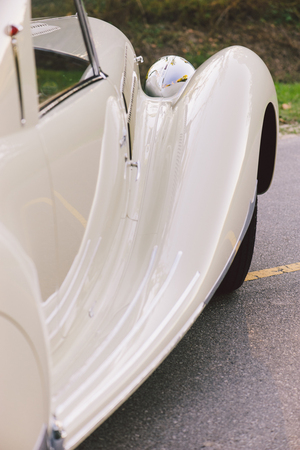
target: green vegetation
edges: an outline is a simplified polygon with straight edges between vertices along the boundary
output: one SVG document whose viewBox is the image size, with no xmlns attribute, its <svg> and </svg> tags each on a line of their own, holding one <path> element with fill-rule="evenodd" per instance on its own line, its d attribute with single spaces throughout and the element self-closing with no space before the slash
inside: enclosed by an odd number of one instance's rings
<svg viewBox="0 0 300 450">
<path fill-rule="evenodd" d="M 35 57 L 37 73 L 37 79 L 40 105 L 45 104 L 49 99 L 61 94 L 76 84 L 81 80 L 89 66 L 89 62 L 86 60 L 61 53 L 39 49 L 35 49 Z"/>
<path fill-rule="evenodd" d="M 196 25 L 219 25 L 222 21 L 227 19 L 242 20 L 249 19 L 279 23 L 293 23 L 298 24 L 300 17 L 300 5 L 298 1 L 294 0 L 180 0 L 86 0 L 85 2 L 88 13 L 94 16 L 101 16 L 104 20 L 111 21 L 115 23 L 126 22 L 134 17 L 136 22 L 152 23 L 163 22 L 177 22 L 181 24 L 189 26 Z"/>
<path fill-rule="evenodd" d="M 300 13 L 300 3 L 296 0 L 174 0 L 85 0 L 85 4 L 88 14 L 119 25 L 126 23 L 134 18 L 134 23 L 141 23 L 176 22 L 188 26 L 217 26 L 225 20 L 236 20 L 243 21 L 251 19 L 256 21 L 269 22 L 277 24 L 292 24 L 299 25 Z M 50 0 L 32 0 L 33 17 L 52 16 L 59 14 L 66 15 L 73 13 L 74 9 L 72 0 Z"/>
<path fill-rule="evenodd" d="M 243 45 L 254 51 L 265 61 L 276 83 L 280 113 L 280 122 L 284 125 L 300 121 L 300 0 L 84 0 L 87 12 L 91 16 L 100 18 L 113 24 L 123 31 L 133 44 L 137 54 L 144 57 L 144 64 L 140 66 L 142 83 L 149 68 L 156 60 L 165 55 L 174 54 L 184 57 L 197 67 L 213 54 L 225 47 L 232 45 Z M 73 0 L 67 0 L 32 0 L 33 12 L 36 17 L 59 15 L 68 15 L 73 13 Z M 40 83 L 50 96 L 53 88 L 52 84 Z"/>
<path fill-rule="evenodd" d="M 291 84 L 275 83 L 278 98 L 280 119 L 280 123 L 289 123 L 300 122 L 300 83 Z"/>
<path fill-rule="evenodd" d="M 79 82 L 81 81 L 82 71 L 68 71 L 67 73 L 63 71 L 53 70 L 46 70 L 37 68 L 37 77 L 39 97 L 39 103 L 42 105 L 48 102 L 52 98 L 66 91 Z"/>
<path fill-rule="evenodd" d="M 49 0 L 31 0 L 32 13 L 32 17 L 35 18 L 46 17 L 50 17 L 65 16 L 75 14 L 76 12 L 74 5 L 73 0 L 63 0 L 65 1 L 57 0 L 53 0 L 49 2 Z"/>
</svg>

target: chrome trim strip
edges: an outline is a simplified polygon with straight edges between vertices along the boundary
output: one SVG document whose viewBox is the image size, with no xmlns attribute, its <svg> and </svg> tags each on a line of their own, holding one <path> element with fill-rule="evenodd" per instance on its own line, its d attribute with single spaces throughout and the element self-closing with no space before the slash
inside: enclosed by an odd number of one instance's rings
<svg viewBox="0 0 300 450">
<path fill-rule="evenodd" d="M 77 11 L 83 37 L 84 41 L 93 70 L 95 76 L 99 76 L 101 71 L 96 50 L 92 36 L 87 16 L 85 9 L 81 0 L 73 0 Z"/>
<path fill-rule="evenodd" d="M 143 56 L 138 56 L 134 58 L 134 60 L 137 64 L 141 64 L 145 61 L 144 60 Z"/>
<path fill-rule="evenodd" d="M 207 296 L 204 302 L 205 306 L 207 305 L 217 290 L 223 280 L 233 261 L 235 257 L 239 247 L 247 231 L 251 221 L 255 208 L 256 201 L 257 195 L 257 181 L 253 198 L 250 202 L 248 212 L 241 232 L 234 248 L 223 270 L 219 276 L 216 282 Z"/>
<path fill-rule="evenodd" d="M 125 82 L 126 82 L 127 75 L 127 71 L 128 49 L 127 44 L 125 44 L 124 57 L 124 67 L 121 79 L 120 91 L 123 96 L 124 101 L 126 110 L 126 114 L 127 113 L 127 109 L 126 102 L 124 95 Z"/>
<path fill-rule="evenodd" d="M 124 179 L 126 179 L 127 166 L 128 167 L 133 167 L 137 168 L 137 173 L 135 181 L 138 181 L 140 177 L 140 161 L 137 161 L 135 162 L 131 160 L 126 160 L 125 163 Z"/>
<path fill-rule="evenodd" d="M 40 110 L 39 117 L 39 118 L 43 117 L 46 113 L 59 104 L 68 98 L 75 93 L 88 86 L 96 82 L 101 80 L 106 79 L 106 77 L 104 78 L 101 73 L 99 76 L 88 79 L 76 85 L 58 97 L 57 97 Z"/>
<path fill-rule="evenodd" d="M 15 36 L 12 36 L 11 40 L 14 58 L 17 77 L 18 90 L 19 96 L 20 106 L 21 124 L 25 126 L 26 120 L 24 114 L 24 108 L 22 90 L 20 74 L 19 60 L 18 51 L 17 40 Z"/>
<path fill-rule="evenodd" d="M 57 420 L 55 416 L 53 416 L 52 431 L 50 438 L 50 450 L 63 450 L 65 449 L 64 442 L 67 435 L 65 431 L 61 422 Z"/>
<path fill-rule="evenodd" d="M 137 76 L 135 72 L 133 72 L 132 79 L 131 93 L 129 106 L 128 110 L 127 119 L 128 124 L 130 124 L 131 120 L 132 113 L 133 107 L 134 98 L 137 84 Z"/>
<path fill-rule="evenodd" d="M 36 442 L 34 446 L 33 450 L 48 450 L 48 437 L 47 428 L 46 424 L 44 424 L 41 429 L 40 433 Z"/>
<path fill-rule="evenodd" d="M 41 47 L 37 46 L 34 46 L 34 51 L 40 51 L 44 53 L 53 54 L 62 56 L 67 57 L 76 61 L 84 61 L 87 63 L 91 62 L 90 61 L 80 56 L 81 57 L 74 55 L 70 54 L 64 51 L 58 50 L 54 50 Z M 86 69 L 89 68 L 89 65 L 88 65 Z"/>
</svg>

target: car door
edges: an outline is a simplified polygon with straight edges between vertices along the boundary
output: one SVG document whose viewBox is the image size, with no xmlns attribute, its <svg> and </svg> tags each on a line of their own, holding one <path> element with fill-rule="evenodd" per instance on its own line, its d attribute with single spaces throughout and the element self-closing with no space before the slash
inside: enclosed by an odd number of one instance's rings
<svg viewBox="0 0 300 450">
<path fill-rule="evenodd" d="M 50 179 L 45 156 L 41 140 L 36 128 L 36 124 L 38 120 L 35 90 L 36 86 L 34 70 L 34 62 L 28 25 L 30 8 L 23 8 L 24 15 L 17 11 L 13 5 L 8 5 L 3 11 L 3 19 L 7 27 L 5 33 L 3 28 L 2 38 L 4 51 L 1 60 L 1 87 L 0 91 L 1 105 L 0 146 L 0 169 L 1 173 L 0 182 L 1 187 L 0 204 L 0 221 L 17 240 L 33 263 L 39 279 L 39 288 L 41 297 L 44 302 L 57 288 L 55 231 Z M 11 27 L 10 23 L 16 24 Z"/>
<path fill-rule="evenodd" d="M 55 316 L 59 314 L 59 327 L 51 327 L 50 337 L 58 335 L 58 328 L 63 329 L 62 334 L 67 333 L 70 313 L 83 288 L 86 280 L 88 268 L 99 251 L 104 247 L 108 248 L 113 237 L 114 229 L 120 219 L 126 215 L 126 197 L 128 178 L 124 177 L 125 155 L 128 151 L 127 142 L 123 138 L 126 133 L 126 113 L 119 93 L 107 75 L 101 72 L 90 34 L 88 22 L 80 1 L 76 1 L 78 14 L 63 18 L 35 19 L 32 23 L 33 44 L 35 49 L 38 90 L 40 106 L 39 134 L 46 151 L 52 180 L 53 201 L 55 205 L 59 268 L 59 308 L 49 308 L 47 321 L 50 325 Z"/>
</svg>

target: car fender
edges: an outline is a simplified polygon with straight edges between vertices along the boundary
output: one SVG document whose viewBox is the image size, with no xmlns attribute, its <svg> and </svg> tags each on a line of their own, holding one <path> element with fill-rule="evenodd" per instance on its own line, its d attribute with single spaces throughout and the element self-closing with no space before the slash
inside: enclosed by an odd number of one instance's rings
<svg viewBox="0 0 300 450">
<path fill-rule="evenodd" d="M 1 365 L 0 382 L 1 416 L 0 424 L 1 446 L 15 449 L 20 448 L 28 450 L 45 448 L 50 415 L 49 350 L 40 306 L 41 298 L 37 274 L 34 264 L 26 254 L 16 239 L 4 226 L 0 223 L 0 259 L 1 263 L 0 278 L 1 299 L 0 312 L 0 351 Z"/>
<path fill-rule="evenodd" d="M 179 120 L 176 128 L 182 132 L 178 142 L 184 142 L 181 152 L 184 157 L 181 173 L 181 181 L 178 193 L 181 199 L 176 206 L 177 214 L 172 220 L 178 232 L 169 240 L 180 241 L 187 244 L 188 259 L 193 253 L 196 265 L 197 255 L 201 255 L 201 265 L 200 270 L 204 275 L 207 286 L 203 291 L 205 297 L 209 296 L 217 275 L 223 272 L 232 256 L 232 252 L 236 252 L 248 222 L 247 216 L 252 210 L 249 205 L 255 200 L 260 147 L 264 117 L 269 104 L 273 105 L 278 120 L 278 109 L 274 85 L 268 69 L 257 55 L 244 47 L 234 46 L 220 52 L 213 57 L 196 72 L 183 95 L 177 103 Z M 273 173 L 274 160 L 270 164 Z"/>
<path fill-rule="evenodd" d="M 141 173 L 141 182 L 147 178 L 144 192 L 135 208 L 131 206 L 131 217 L 139 220 L 136 244 L 137 262 L 140 252 L 138 248 L 148 249 L 149 255 L 154 247 L 158 247 L 153 279 L 165 282 L 175 257 L 180 253 L 181 257 L 177 272 L 165 293 L 165 309 L 170 308 L 177 297 L 176 292 L 184 292 L 196 273 L 200 274 L 194 290 L 194 299 L 190 305 L 192 309 L 211 298 L 239 247 L 250 220 L 256 195 L 258 166 L 261 136 L 265 112 L 268 104 L 272 103 L 278 122 L 278 109 L 274 85 L 268 69 L 258 56 L 246 48 L 234 46 L 217 53 L 199 68 L 192 77 L 183 93 L 178 97 L 166 99 L 152 99 L 141 93 L 138 101 L 139 109 L 136 115 L 141 119 L 136 129 L 143 129 L 144 110 L 156 110 L 157 122 L 151 149 L 146 152 L 149 162 L 147 175 Z M 142 145 L 142 137 L 136 132 L 133 152 L 143 165 L 145 157 L 142 150 L 147 147 L 146 142 Z M 136 277 L 138 265 L 136 261 L 134 272 Z"/>
</svg>

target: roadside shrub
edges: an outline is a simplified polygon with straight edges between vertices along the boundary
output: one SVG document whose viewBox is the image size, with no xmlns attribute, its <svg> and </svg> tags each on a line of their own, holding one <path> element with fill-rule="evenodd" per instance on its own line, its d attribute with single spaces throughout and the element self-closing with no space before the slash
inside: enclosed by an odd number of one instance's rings
<svg viewBox="0 0 300 450">
<path fill-rule="evenodd" d="M 173 22 L 177 22 L 187 26 L 197 25 L 208 26 L 218 26 L 222 21 L 239 20 L 258 20 L 276 23 L 299 23 L 300 15 L 300 2 L 297 0 L 85 0 L 87 10 L 90 15 L 96 16 L 118 24 L 129 20 L 134 21 L 136 20 L 148 23 L 155 23 L 164 21 Z"/>
</svg>

